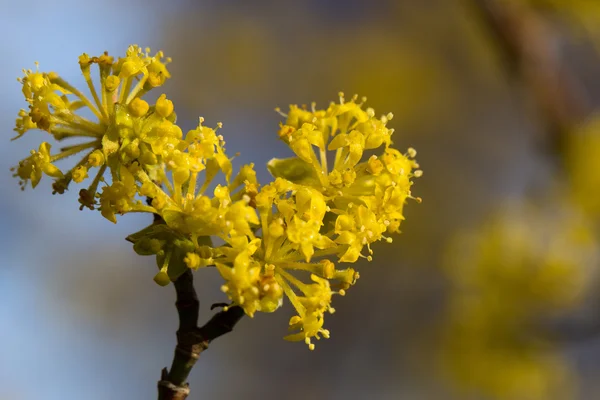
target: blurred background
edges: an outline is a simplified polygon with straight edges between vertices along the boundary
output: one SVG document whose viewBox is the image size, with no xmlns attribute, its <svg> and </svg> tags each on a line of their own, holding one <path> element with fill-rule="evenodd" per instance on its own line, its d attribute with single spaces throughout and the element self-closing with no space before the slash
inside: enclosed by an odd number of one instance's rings
<svg viewBox="0 0 600 400">
<path fill-rule="evenodd" d="M 16 113 L 26 105 L 16 76 L 39 60 L 41 71 L 56 71 L 76 86 L 85 85 L 76 59 L 81 53 L 122 55 L 130 43 L 164 50 L 173 60 L 165 90 L 174 103 L 183 130 L 194 128 L 202 115 L 210 127 L 222 120 L 229 153 L 241 152 L 236 164 L 255 162 L 259 180 L 268 181 L 265 164 L 270 158 L 291 156 L 290 150 L 275 138 L 280 118 L 273 107 L 315 102 L 324 108 L 342 92 L 367 96 L 378 114 L 393 112 L 394 144 L 398 149 L 415 148 L 424 174 L 412 188 L 425 201 L 407 204 L 401 236 L 391 245 L 376 245 L 374 261 L 360 264 L 361 279 L 344 298 L 335 298 L 336 313 L 326 319 L 333 338 L 318 343 L 316 351 L 282 340 L 292 311 L 288 304 L 276 313 L 242 319 L 233 332 L 215 341 L 191 371 L 191 399 L 535 399 L 600 399 L 600 296 L 598 270 L 600 206 L 600 123 L 593 111 L 600 103 L 600 3 L 593 0 L 357 0 L 261 1 L 39 1 L 19 2 L 0 0 L 2 45 L 0 119 L 6 135 L 0 150 L 0 325 L 0 399 L 155 399 L 160 370 L 171 363 L 177 324 L 174 287 L 159 287 L 151 280 L 157 270 L 153 259 L 136 256 L 124 238 L 150 223 L 147 216 L 128 215 L 113 226 L 97 213 L 78 210 L 76 191 L 53 197 L 48 178 L 34 191 L 21 192 L 9 169 L 36 147 L 45 133 L 34 131 L 11 143 Z M 201 322 L 210 317 L 209 304 L 225 300 L 216 270 L 203 270 L 194 275 L 201 302 Z"/>
</svg>

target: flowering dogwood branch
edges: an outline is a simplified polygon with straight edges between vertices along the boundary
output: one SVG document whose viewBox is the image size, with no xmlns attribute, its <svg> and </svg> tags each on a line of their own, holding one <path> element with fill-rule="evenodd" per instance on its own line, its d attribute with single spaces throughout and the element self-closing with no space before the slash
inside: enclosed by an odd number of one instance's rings
<svg viewBox="0 0 600 400">
<path fill-rule="evenodd" d="M 35 128 L 48 132 L 56 142 L 78 138 L 83 142 L 53 150 L 51 144 L 44 141 L 13 169 L 23 189 L 27 184 L 36 187 L 44 175 L 54 178 L 53 193 L 63 194 L 71 185 L 92 181 L 79 191 L 80 209 L 99 210 L 102 216 L 115 224 L 119 215 L 135 212 L 152 214 L 155 222 L 128 237 L 136 254 L 155 257 L 158 268 L 153 280 L 162 287 L 175 283 L 180 321 L 177 350 L 170 370 L 165 370 L 158 387 L 165 398 L 183 399 L 189 391 L 185 382 L 194 363 L 210 341 L 230 331 L 244 314 L 252 317 L 258 312 L 275 313 L 287 298 L 296 312 L 289 322 L 287 340 L 305 343 L 311 351 L 316 347 L 313 341 L 331 336 L 324 326 L 325 315 L 335 311 L 331 304 L 335 295 L 344 296 L 360 275 L 354 268 L 346 266 L 360 259 L 373 260 L 373 244 L 380 241 L 391 243 L 404 218 L 404 206 L 408 200 L 422 201 L 410 193 L 414 179 L 422 175 L 413 147 L 403 152 L 393 147 L 392 113 L 377 116 L 374 109 L 365 107 L 366 100 L 355 95 L 348 101 L 342 93 L 324 109 L 291 104 L 287 112 L 275 109 L 284 118 L 276 135 L 294 152 L 294 157 L 272 160 L 266 165 L 274 180 L 260 185 L 253 164 L 242 165 L 235 174 L 219 122 L 211 129 L 201 117 L 196 128 L 184 133 L 178 124 L 173 102 L 162 93 L 153 105 L 141 98 L 149 92 L 162 86 L 171 76 L 166 66 L 172 61 L 160 51 L 151 56 L 150 51 L 133 44 L 117 61 L 106 53 L 98 57 L 81 54 L 79 64 L 91 96 L 87 96 L 56 73 L 25 70 L 20 82 L 29 108 L 19 111 L 15 129 L 18 138 Z M 231 303 L 201 328 L 197 328 L 198 302 L 193 286 L 192 271 L 215 267 L 225 282 L 220 288 Z M 81 158 L 69 169 L 60 169 L 55 163 L 79 154 Z M 99 86 L 92 79 L 92 67 L 97 67 Z M 377 152 L 368 158 L 362 156 L 369 151 Z"/>
</svg>

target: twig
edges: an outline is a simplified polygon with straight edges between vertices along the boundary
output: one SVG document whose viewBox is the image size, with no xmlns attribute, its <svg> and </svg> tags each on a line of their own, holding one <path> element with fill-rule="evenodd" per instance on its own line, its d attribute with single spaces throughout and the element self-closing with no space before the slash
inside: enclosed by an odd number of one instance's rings
<svg viewBox="0 0 600 400">
<path fill-rule="evenodd" d="M 560 58 L 560 53 L 555 40 L 556 36 L 546 21 L 524 4 L 517 2 L 509 2 L 502 0 L 471 0 L 474 8 L 489 29 L 502 51 L 509 70 L 516 73 L 523 82 L 528 85 L 543 115 L 550 143 L 556 149 L 561 149 L 565 135 L 591 113 L 591 106 L 574 76 L 564 66 Z"/>
<path fill-rule="evenodd" d="M 219 337 L 231 331 L 244 314 L 243 308 L 236 306 L 231 307 L 224 311 L 217 312 L 203 327 L 196 326 L 199 312 L 199 302 L 193 284 L 193 276 L 191 271 L 187 271 L 174 282 L 177 295 L 176 306 L 179 317 L 179 328 L 177 332 L 177 343 L 173 360 L 170 370 L 164 368 L 161 375 L 161 379 L 158 383 L 159 400 L 182 400 L 186 399 L 190 391 L 187 381 L 188 375 L 203 351 L 207 349 L 210 342 Z"/>
</svg>

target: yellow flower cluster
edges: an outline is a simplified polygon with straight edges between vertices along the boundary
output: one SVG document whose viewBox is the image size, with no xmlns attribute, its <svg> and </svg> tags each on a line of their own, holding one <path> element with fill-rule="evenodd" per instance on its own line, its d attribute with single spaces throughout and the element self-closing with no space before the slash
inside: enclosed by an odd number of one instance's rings
<svg viewBox="0 0 600 400">
<path fill-rule="evenodd" d="M 15 129 L 19 138 L 29 130 L 37 128 L 48 132 L 58 141 L 73 138 L 83 138 L 86 142 L 61 148 L 57 154 L 50 154 L 50 144 L 42 143 L 38 152 L 32 152 L 31 156 L 20 162 L 15 175 L 19 177 L 23 186 L 30 181 L 33 187 L 38 184 L 43 174 L 56 178 L 53 185 L 54 193 L 63 193 L 71 182 L 80 183 L 88 178 L 89 169 L 97 167 L 97 172 L 89 188 L 81 191 L 80 196 L 82 207 L 95 208 L 98 186 L 108 168 L 111 173 L 114 187 L 106 192 L 105 197 L 113 198 L 120 206 L 109 209 L 107 201 L 102 213 L 114 222 L 114 212 L 126 211 L 148 211 L 137 203 L 126 206 L 126 201 L 117 201 L 122 197 L 131 197 L 126 191 L 118 190 L 119 182 L 127 181 L 129 177 L 120 175 L 123 171 L 119 166 L 131 164 L 135 161 L 149 171 L 156 171 L 160 161 L 151 148 L 151 138 L 160 136 L 181 134 L 181 130 L 174 125 L 173 105 L 163 94 L 152 108 L 140 97 L 154 88 L 159 87 L 171 76 L 165 66 L 171 59 L 165 59 L 161 51 L 150 57 L 148 48 L 144 53 L 138 46 L 131 46 L 124 57 L 116 61 L 106 53 L 98 57 L 91 57 L 86 54 L 79 56 L 80 67 L 93 99 L 93 101 L 54 72 L 46 73 L 24 69 L 25 77 L 18 79 L 22 84 L 24 97 L 29 104 L 29 110 L 20 110 Z M 57 161 L 82 152 L 86 154 L 65 174 L 53 164 Z M 92 79 L 91 70 L 94 63 L 98 67 L 100 86 L 98 91 Z M 86 110 L 91 112 L 95 120 L 88 119 L 77 112 Z"/>
<path fill-rule="evenodd" d="M 371 254 L 370 244 L 383 238 L 392 242 L 382 234 L 399 232 L 404 203 L 411 197 L 412 178 L 421 176 L 422 172 L 414 159 L 416 152 L 411 147 L 405 155 L 390 146 L 393 130 L 386 127 L 388 121 L 392 119 L 392 113 L 375 119 L 375 111 L 370 108 L 363 110 L 364 97 L 361 104 L 356 102 L 357 96 L 346 102 L 341 92 L 339 103 L 331 103 L 326 110 L 316 110 L 313 102 L 311 111 L 292 104 L 288 114 L 281 114 L 287 118 L 286 123 L 280 125 L 279 136 L 296 153 L 297 159 L 272 159 L 267 166 L 274 175 L 317 190 L 322 194 L 331 208 L 329 212 L 336 216 L 334 232 L 338 235 L 335 243 L 349 245 L 339 261 L 356 262 L 366 244 Z M 384 146 L 381 155 L 372 155 L 363 162 L 363 152 Z M 328 167 L 328 151 L 334 151 L 332 167 Z"/>
<path fill-rule="evenodd" d="M 590 282 L 598 259 L 593 228 L 587 222 L 584 217 L 563 201 L 544 210 L 531 206 L 518 206 L 498 215 L 485 226 L 459 238 L 451 246 L 447 265 L 448 273 L 455 286 L 450 299 L 449 318 L 443 344 L 444 365 L 452 379 L 469 392 L 496 399 L 517 398 L 537 399 L 560 398 L 573 398 L 565 390 L 568 386 L 570 374 L 559 355 L 552 351 L 551 343 L 544 343 L 538 331 L 544 322 L 561 312 L 576 306 L 585 294 L 585 286 Z"/>
<path fill-rule="evenodd" d="M 304 341 L 313 350 L 312 338 L 330 337 L 323 325 L 325 312 L 333 312 L 331 301 L 334 294 L 343 295 L 359 276 L 353 268 L 338 268 L 328 257 L 337 257 L 338 262 L 355 262 L 361 257 L 372 260 L 371 244 L 379 240 L 392 241 L 388 235 L 398 232 L 407 198 L 411 198 L 412 179 L 421 175 L 413 148 L 404 154 L 391 147 L 392 130 L 386 127 L 392 114 L 376 118 L 374 111 L 353 99 L 347 103 L 341 93 L 339 103 L 332 103 L 325 111 L 292 106 L 278 134 L 298 157 L 269 161 L 268 168 L 276 180 L 261 187 L 252 164 L 242 166 L 234 177 L 231 159 L 226 155 L 224 138 L 217 133 L 222 125 L 212 128 L 204 126 L 202 117 L 197 127 L 184 134 L 176 122 L 173 103 L 162 93 L 153 106 L 141 98 L 148 92 L 162 85 L 170 77 L 163 52 L 150 56 L 150 50 L 131 45 L 124 58 L 115 60 L 106 53 L 99 57 L 81 56 L 79 60 L 92 100 L 54 73 L 27 70 L 20 80 L 30 110 L 20 110 L 15 129 L 20 137 L 28 130 L 36 128 L 48 131 L 57 141 L 82 136 L 86 142 L 65 147 L 53 155 L 45 142 L 15 169 L 23 187 L 29 180 L 35 188 L 44 173 L 54 178 L 54 193 L 63 193 L 71 183 L 85 182 L 92 167 L 97 169 L 90 185 L 80 191 L 81 208 L 98 209 L 105 218 L 116 223 L 116 216 L 131 212 L 148 212 L 160 217 L 157 222 L 128 237 L 139 255 L 155 255 L 159 269 L 154 281 L 164 286 L 188 270 L 215 265 L 225 281 L 222 290 L 251 317 L 257 312 L 273 312 L 288 298 L 298 313 L 289 321 L 292 332 L 286 339 Z M 53 163 L 80 152 L 85 154 L 69 171 L 63 172 Z M 98 66 L 100 87 L 96 88 L 91 76 L 91 66 Z M 363 152 L 381 147 L 381 153 L 363 160 Z M 224 176 L 224 182 L 209 190 L 219 173 Z M 81 116 L 80 110 L 92 111 L 95 121 Z M 217 238 L 225 244 L 214 246 L 211 238 Z M 309 279 L 301 281 L 299 274 L 307 274 Z"/>
</svg>

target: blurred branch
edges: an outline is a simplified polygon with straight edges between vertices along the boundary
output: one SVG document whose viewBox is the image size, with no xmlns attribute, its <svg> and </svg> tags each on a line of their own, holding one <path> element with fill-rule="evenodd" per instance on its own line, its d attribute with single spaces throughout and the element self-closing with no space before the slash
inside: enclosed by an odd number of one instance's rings
<svg viewBox="0 0 600 400">
<path fill-rule="evenodd" d="M 170 370 L 164 368 L 161 375 L 161 379 L 158 383 L 159 400 L 185 400 L 190 392 L 189 385 L 186 381 L 190 372 L 203 351 L 207 349 L 210 342 L 219 337 L 231 331 L 244 314 L 243 308 L 237 306 L 231 307 L 217 313 L 202 327 L 196 326 L 199 312 L 199 303 L 193 283 L 193 276 L 190 269 L 174 282 L 177 295 L 176 306 L 179 317 L 179 328 L 177 332 L 177 343 L 173 360 Z"/>
<path fill-rule="evenodd" d="M 555 150 L 560 151 L 565 135 L 577 124 L 584 120 L 591 111 L 591 106 L 574 76 L 565 68 L 560 58 L 560 53 L 552 27 L 538 14 L 521 2 L 500 0 L 470 0 L 479 15 L 494 37 L 504 56 L 508 71 L 516 74 L 529 88 L 542 114 L 547 128 L 548 140 Z"/>
<path fill-rule="evenodd" d="M 565 344 L 570 345 L 574 344 L 581 345 L 587 341 L 597 341 L 600 336 L 600 320 L 591 318 L 583 319 L 574 317 L 557 321 L 544 321 L 544 323 L 537 327 L 540 333 L 537 337 L 542 337 L 554 344 Z"/>
</svg>

